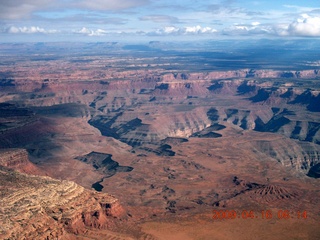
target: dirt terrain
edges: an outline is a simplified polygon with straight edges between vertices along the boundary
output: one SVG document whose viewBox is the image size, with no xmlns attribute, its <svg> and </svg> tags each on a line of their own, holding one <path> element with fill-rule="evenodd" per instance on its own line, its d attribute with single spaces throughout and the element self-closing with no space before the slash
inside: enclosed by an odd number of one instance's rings
<svg viewBox="0 0 320 240">
<path fill-rule="evenodd" d="M 120 71 L 110 67 L 114 60 L 96 57 L 88 62 L 59 60 L 53 61 L 38 61 L 34 67 L 21 60 L 12 66 L 1 65 L 0 71 L 9 75 L 0 81 L 0 134 L 1 194 L 3 198 L 0 215 L 3 226 L 1 233 L 6 239 L 29 239 L 56 238 L 69 239 L 255 239 L 257 235 L 262 239 L 317 239 L 320 234 L 320 190 L 319 186 L 320 140 L 320 73 L 317 69 L 311 70 L 282 71 L 245 69 L 232 71 L 194 72 L 165 71 L 159 65 L 149 70 L 143 69 Z M 16 203 L 18 194 L 29 204 Z M 109 208 L 113 209 L 113 202 L 117 202 L 115 213 L 110 214 Z M 31 225 L 42 217 L 40 225 Z M 62 211 L 59 204 L 65 201 Z M 17 214 L 18 209 L 26 215 Z M 8 169 L 14 169 L 22 173 L 17 173 Z"/>
</svg>

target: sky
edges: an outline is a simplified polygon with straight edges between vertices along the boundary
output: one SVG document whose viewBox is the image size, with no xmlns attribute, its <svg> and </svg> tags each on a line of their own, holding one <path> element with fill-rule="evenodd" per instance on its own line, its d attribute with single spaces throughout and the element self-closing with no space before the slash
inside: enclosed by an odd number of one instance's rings
<svg viewBox="0 0 320 240">
<path fill-rule="evenodd" d="M 0 42 L 81 41 L 97 41 L 174 40 L 224 39 L 281 38 L 320 38 L 320 0 L 194 0 L 0 0 Z"/>
</svg>

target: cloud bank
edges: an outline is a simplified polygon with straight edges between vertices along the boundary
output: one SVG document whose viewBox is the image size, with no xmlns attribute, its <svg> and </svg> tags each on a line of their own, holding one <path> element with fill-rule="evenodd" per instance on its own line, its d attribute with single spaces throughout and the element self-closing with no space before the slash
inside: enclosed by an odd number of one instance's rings
<svg viewBox="0 0 320 240">
<path fill-rule="evenodd" d="M 168 26 L 157 30 L 153 32 L 150 32 L 147 34 L 152 35 L 196 35 L 205 34 L 216 33 L 217 31 L 217 30 L 210 27 L 202 27 L 198 25 L 196 26 L 178 27 L 172 26 Z"/>
<path fill-rule="evenodd" d="M 37 27 L 39 26 L 23 27 L 19 27 L 11 26 L 5 30 L 5 32 L 13 34 L 34 34 L 38 33 L 47 34 L 52 34 L 60 32 L 57 30 L 47 30 L 43 28 Z"/>
<path fill-rule="evenodd" d="M 104 36 L 108 33 L 107 31 L 102 29 L 92 30 L 85 27 L 83 27 L 83 28 L 77 31 L 73 31 L 75 32 L 73 33 L 80 34 L 88 36 Z"/>
<path fill-rule="evenodd" d="M 291 23 L 288 27 L 288 34 L 291 35 L 296 36 L 315 37 L 319 37 L 320 35 L 320 17 L 312 17 L 306 14 L 303 14 L 302 17 Z"/>
</svg>

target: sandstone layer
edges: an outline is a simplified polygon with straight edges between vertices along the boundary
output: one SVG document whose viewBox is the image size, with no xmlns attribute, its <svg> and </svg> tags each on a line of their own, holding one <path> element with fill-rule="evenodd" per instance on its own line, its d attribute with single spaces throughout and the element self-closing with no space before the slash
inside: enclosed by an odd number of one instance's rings
<svg viewBox="0 0 320 240">
<path fill-rule="evenodd" d="M 80 239 L 85 237 L 90 229 L 112 229 L 121 221 L 125 221 L 127 217 L 126 212 L 115 197 L 104 193 L 87 190 L 73 182 L 57 180 L 49 177 L 31 175 L 27 175 L 8 168 L 8 167 L 16 169 L 20 171 L 34 174 L 41 173 L 28 159 L 28 155 L 25 150 L 17 149 L 11 149 L 7 150 L 1 150 L 0 157 L 0 180 L 1 184 L 0 189 L 1 200 L 0 209 L 0 222 L 1 220 L 0 235 L 1 239 Z"/>
</svg>

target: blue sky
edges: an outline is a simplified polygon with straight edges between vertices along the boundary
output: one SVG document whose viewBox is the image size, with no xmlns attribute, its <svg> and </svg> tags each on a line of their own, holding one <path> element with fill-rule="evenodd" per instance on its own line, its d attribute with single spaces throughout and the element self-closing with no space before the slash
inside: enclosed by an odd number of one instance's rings
<svg viewBox="0 0 320 240">
<path fill-rule="evenodd" d="M 315 38 L 320 37 L 320 4 L 318 0 L 240 0 L 98 0 L 0 0 L 0 42 L 43 41 L 88 41 L 173 40 L 183 40 L 239 38 L 293 38 L 302 37 Z"/>
</svg>

